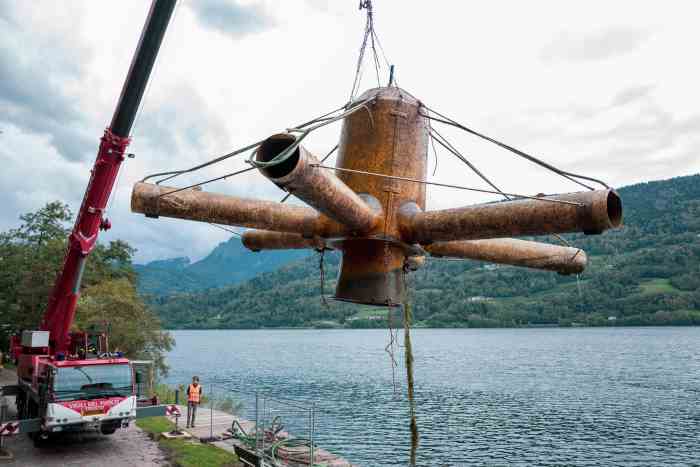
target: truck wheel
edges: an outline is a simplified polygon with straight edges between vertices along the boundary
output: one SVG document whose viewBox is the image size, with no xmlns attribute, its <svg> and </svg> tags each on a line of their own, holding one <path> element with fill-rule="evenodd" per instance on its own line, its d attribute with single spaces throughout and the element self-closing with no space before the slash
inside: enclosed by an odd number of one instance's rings
<svg viewBox="0 0 700 467">
<path fill-rule="evenodd" d="M 41 448 L 45 446 L 49 439 L 49 434 L 41 431 L 37 431 L 39 432 L 30 433 L 29 436 L 32 440 L 35 448 Z"/>
<path fill-rule="evenodd" d="M 117 428 L 116 426 L 110 425 L 108 426 L 103 426 L 100 428 L 100 432 L 104 435 L 110 435 L 114 434 Z"/>
</svg>

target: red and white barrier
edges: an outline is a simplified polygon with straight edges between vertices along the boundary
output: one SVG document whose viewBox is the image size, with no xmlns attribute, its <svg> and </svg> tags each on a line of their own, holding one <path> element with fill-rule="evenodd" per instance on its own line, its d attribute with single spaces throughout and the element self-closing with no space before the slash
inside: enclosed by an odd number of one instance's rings
<svg viewBox="0 0 700 467">
<path fill-rule="evenodd" d="M 20 423 L 17 421 L 11 422 L 0 424 L 0 436 L 8 436 L 18 434 L 20 430 Z"/>
</svg>

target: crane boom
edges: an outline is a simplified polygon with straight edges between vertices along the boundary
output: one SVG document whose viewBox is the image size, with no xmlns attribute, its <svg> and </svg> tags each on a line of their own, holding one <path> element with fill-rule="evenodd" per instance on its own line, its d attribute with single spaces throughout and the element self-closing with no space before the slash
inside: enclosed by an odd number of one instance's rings
<svg viewBox="0 0 700 467">
<path fill-rule="evenodd" d="M 105 131 L 101 139 L 98 152 L 75 224 L 70 235 L 63 265 L 54 285 L 41 325 L 41 330 L 49 331 L 51 352 L 64 354 L 70 347 L 70 331 L 75 315 L 85 263 L 97 241 L 99 231 L 109 229 L 112 223 L 103 215 L 130 140 L 129 135 L 152 70 L 168 24 L 173 12 L 176 0 L 154 0 L 152 4 L 110 125 Z"/>
</svg>

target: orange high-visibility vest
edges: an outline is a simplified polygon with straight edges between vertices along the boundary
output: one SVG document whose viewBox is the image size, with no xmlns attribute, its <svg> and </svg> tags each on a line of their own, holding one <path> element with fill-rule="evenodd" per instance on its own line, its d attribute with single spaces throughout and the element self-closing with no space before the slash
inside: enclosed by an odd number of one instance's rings
<svg viewBox="0 0 700 467">
<path fill-rule="evenodd" d="M 195 386 L 191 383 L 188 388 L 188 402 L 200 403 L 200 396 L 201 386 L 199 385 Z"/>
</svg>

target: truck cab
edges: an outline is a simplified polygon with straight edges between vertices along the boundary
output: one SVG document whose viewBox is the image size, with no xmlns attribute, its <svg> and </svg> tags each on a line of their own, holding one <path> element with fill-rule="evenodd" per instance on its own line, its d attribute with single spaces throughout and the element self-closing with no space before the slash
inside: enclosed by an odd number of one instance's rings
<svg viewBox="0 0 700 467">
<path fill-rule="evenodd" d="M 47 407 L 45 421 L 45 429 L 51 432 L 84 430 L 90 428 L 97 428 L 104 434 L 111 434 L 121 427 L 127 427 L 136 417 L 136 400 L 133 371 L 128 359 L 115 359 L 80 361 L 62 361 L 50 363 L 48 371 L 52 376 L 49 380 L 47 395 Z"/>
<path fill-rule="evenodd" d="M 137 398 L 134 370 L 130 361 L 117 353 L 101 353 L 93 358 L 68 358 L 60 354 L 54 356 L 40 353 L 44 349 L 40 334 L 34 330 L 31 340 L 28 335 L 25 344 L 41 342 L 37 347 L 24 346 L 25 352 L 19 356 L 18 376 L 17 411 L 20 419 L 41 418 L 41 434 L 96 429 L 107 435 L 114 433 L 118 428 L 125 427 L 136 418 Z"/>
</svg>

